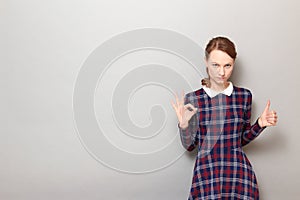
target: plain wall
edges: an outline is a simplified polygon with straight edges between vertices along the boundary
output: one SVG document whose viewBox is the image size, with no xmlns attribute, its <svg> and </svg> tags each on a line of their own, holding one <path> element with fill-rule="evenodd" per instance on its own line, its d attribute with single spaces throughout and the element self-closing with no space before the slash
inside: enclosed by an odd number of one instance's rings
<svg viewBox="0 0 300 200">
<path fill-rule="evenodd" d="M 206 1 L 90 1 L 58 0 L 48 1 L 26 0 L 28 1 L 5 0 L 1 2 L 0 15 L 1 28 L 0 63 L 1 98 L 0 155 L 0 200 L 65 199 L 83 199 L 87 200 L 106 199 L 144 199 L 187 199 L 190 187 L 195 153 L 182 152 L 176 126 L 176 115 L 164 101 L 167 121 L 165 134 L 158 138 L 156 143 L 145 145 L 152 151 L 159 149 L 156 145 L 171 140 L 177 142 L 174 158 L 163 167 L 165 160 L 169 158 L 164 154 L 153 159 L 163 168 L 149 173 L 142 169 L 136 168 L 141 173 L 122 172 L 123 163 L 129 162 L 134 166 L 140 166 L 140 160 L 132 159 L 128 160 L 113 154 L 104 146 L 102 152 L 112 160 L 120 159 L 117 169 L 96 158 L 79 136 L 74 117 L 73 94 L 79 72 L 85 62 L 94 50 L 104 42 L 116 35 L 129 31 L 147 27 L 177 32 L 189 38 L 203 48 L 209 39 L 217 35 L 224 35 L 229 37 L 237 44 L 238 58 L 232 80 L 235 85 L 249 88 L 253 94 L 253 122 L 264 109 L 267 99 L 271 99 L 271 107 L 276 110 L 279 116 L 279 121 L 276 127 L 267 128 L 259 137 L 245 148 L 247 154 L 255 170 L 263 200 L 297 199 L 300 195 L 300 178 L 299 143 L 300 137 L 298 126 L 300 119 L 299 109 L 300 71 L 299 47 L 300 43 L 300 4 L 298 0 L 278 1 L 242 1 L 234 0 L 218 1 L 214 0 Z M 168 67 L 179 73 L 190 72 L 175 65 L 181 60 L 155 51 L 145 52 L 145 54 L 134 54 L 116 64 L 114 70 L 106 78 L 113 78 L 118 65 L 124 70 L 136 59 L 146 63 L 151 55 L 170 63 Z M 141 124 L 151 123 L 149 107 L 143 112 L 134 109 L 129 101 L 132 119 Z M 123 133 L 124 140 L 118 140 L 118 135 L 113 136 L 113 131 L 110 140 L 137 153 L 141 147 L 126 139 L 131 137 Z M 201 76 L 195 76 L 190 73 L 193 90 L 199 88 Z M 142 90 L 134 100 L 140 105 L 147 92 Z M 101 120 L 101 106 L 95 113 Z M 155 94 L 155 88 L 148 87 L 151 93 Z M 164 95 L 162 87 L 159 87 L 159 94 Z M 101 99 L 100 91 L 94 98 Z M 99 87 L 105 88 L 110 86 L 100 84 Z M 183 89 L 178 85 L 178 92 Z M 141 142 L 151 142 L 145 139 Z"/>
</svg>

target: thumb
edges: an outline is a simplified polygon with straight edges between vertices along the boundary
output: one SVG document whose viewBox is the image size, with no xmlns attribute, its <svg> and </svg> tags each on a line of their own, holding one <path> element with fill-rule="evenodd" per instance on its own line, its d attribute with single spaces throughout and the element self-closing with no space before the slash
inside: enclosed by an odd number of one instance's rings
<svg viewBox="0 0 300 200">
<path fill-rule="evenodd" d="M 267 104 L 264 111 L 265 112 L 269 111 L 270 107 L 270 99 L 269 101 L 268 99 Z"/>
</svg>

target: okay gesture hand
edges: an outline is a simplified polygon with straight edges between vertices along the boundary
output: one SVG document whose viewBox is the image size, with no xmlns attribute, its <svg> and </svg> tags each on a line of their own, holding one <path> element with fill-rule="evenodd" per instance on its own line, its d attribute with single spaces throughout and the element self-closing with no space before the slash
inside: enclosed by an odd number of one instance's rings
<svg viewBox="0 0 300 200">
<path fill-rule="evenodd" d="M 195 108 L 192 104 L 188 103 L 189 104 L 184 105 L 184 93 L 181 94 L 183 95 L 179 98 L 176 94 L 176 102 L 171 101 L 171 103 L 175 111 L 179 122 L 179 126 L 183 129 L 187 128 L 188 127 L 188 123 L 189 121 L 196 112 L 197 114 L 197 108 Z"/>
</svg>

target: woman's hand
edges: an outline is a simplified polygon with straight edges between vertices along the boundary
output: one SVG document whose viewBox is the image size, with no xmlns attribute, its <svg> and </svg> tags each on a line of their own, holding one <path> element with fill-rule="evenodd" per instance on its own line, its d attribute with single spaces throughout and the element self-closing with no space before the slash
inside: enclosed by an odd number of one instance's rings
<svg viewBox="0 0 300 200">
<path fill-rule="evenodd" d="M 269 108 L 270 110 L 270 101 L 269 99 L 265 108 L 258 121 L 260 127 L 262 127 L 275 126 L 277 122 L 278 116 L 277 118 L 277 114 L 274 110 L 270 111 Z"/>
<path fill-rule="evenodd" d="M 187 128 L 188 127 L 188 123 L 189 121 L 192 117 L 197 111 L 197 107 L 196 109 L 191 103 L 184 105 L 184 93 L 183 92 L 180 98 L 180 100 L 176 94 L 176 102 L 171 101 L 171 103 L 175 111 L 179 122 L 179 126 L 183 129 Z"/>
</svg>

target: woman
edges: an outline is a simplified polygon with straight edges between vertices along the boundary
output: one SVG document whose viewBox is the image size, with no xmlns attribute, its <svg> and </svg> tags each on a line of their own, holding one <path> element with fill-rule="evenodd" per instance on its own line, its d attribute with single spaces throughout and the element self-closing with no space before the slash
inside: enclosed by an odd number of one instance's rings
<svg viewBox="0 0 300 200">
<path fill-rule="evenodd" d="M 277 115 L 275 111 L 270 111 L 270 101 L 268 101 L 266 106 L 260 117 L 256 121 L 253 125 L 250 125 L 252 97 L 250 90 L 233 86 L 229 79 L 232 73 L 237 53 L 234 45 L 228 38 L 222 37 L 216 37 L 209 41 L 206 47 L 205 63 L 207 68 L 208 78 L 202 80 L 202 88 L 182 96 L 179 98 L 176 94 L 176 102 L 171 103 L 176 112 L 179 121 L 178 125 L 183 146 L 190 152 L 197 147 L 198 151 L 197 158 L 195 163 L 193 176 L 189 199 L 252 199 L 256 200 L 259 199 L 259 193 L 257 181 L 254 172 L 250 163 L 243 151 L 242 147 L 250 142 L 254 139 L 268 126 L 275 126 L 277 122 Z"/>
</svg>

